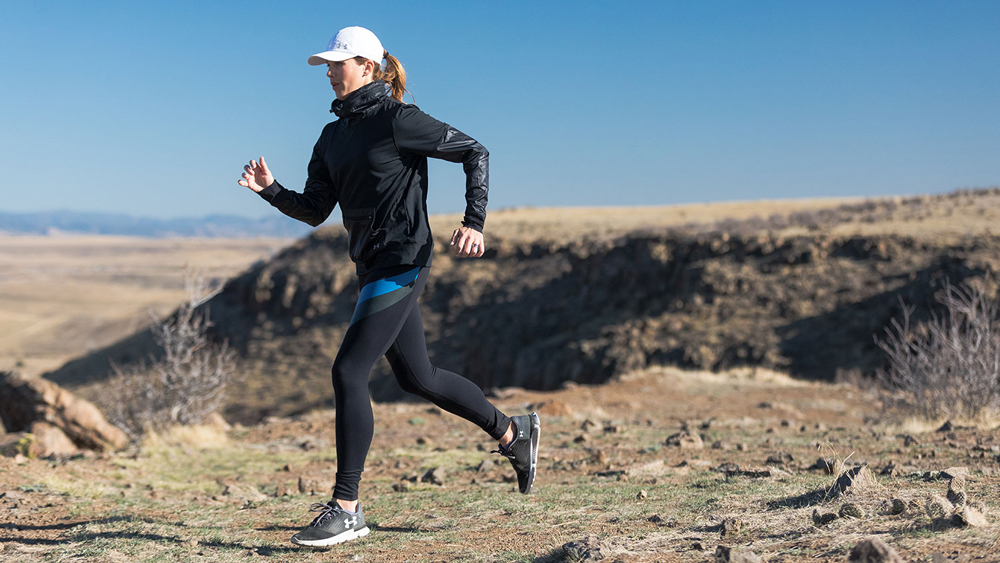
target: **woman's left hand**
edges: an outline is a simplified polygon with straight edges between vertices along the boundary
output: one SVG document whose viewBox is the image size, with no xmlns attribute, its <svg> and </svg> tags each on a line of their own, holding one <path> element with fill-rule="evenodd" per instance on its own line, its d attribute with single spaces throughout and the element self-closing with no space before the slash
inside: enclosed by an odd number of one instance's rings
<svg viewBox="0 0 1000 563">
<path fill-rule="evenodd" d="M 456 247 L 456 255 L 462 257 L 481 257 L 485 251 L 483 234 L 475 229 L 464 226 L 454 231 L 450 246 Z"/>
</svg>

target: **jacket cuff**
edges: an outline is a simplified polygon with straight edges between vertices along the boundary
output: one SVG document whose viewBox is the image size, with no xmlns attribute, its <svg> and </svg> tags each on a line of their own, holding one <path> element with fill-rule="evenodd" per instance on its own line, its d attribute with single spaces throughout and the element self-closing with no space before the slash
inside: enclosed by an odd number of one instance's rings
<svg viewBox="0 0 1000 563">
<path fill-rule="evenodd" d="M 462 225 L 465 227 L 471 228 L 481 233 L 483 232 L 483 224 L 479 222 L 473 221 L 467 217 L 462 221 Z"/>
<path fill-rule="evenodd" d="M 263 190 L 257 194 L 270 203 L 277 194 L 285 189 L 275 180 L 273 183 L 263 189 Z"/>
</svg>

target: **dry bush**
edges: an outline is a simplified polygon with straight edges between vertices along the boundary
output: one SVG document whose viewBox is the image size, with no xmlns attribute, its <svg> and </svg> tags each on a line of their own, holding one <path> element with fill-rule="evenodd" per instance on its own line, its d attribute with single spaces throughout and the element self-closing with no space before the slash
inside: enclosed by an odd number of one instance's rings
<svg viewBox="0 0 1000 563">
<path fill-rule="evenodd" d="M 187 425 L 200 423 L 209 414 L 216 410 L 223 400 L 227 384 L 235 378 L 235 355 L 226 342 L 217 344 L 210 341 L 208 331 L 212 325 L 207 308 L 198 307 L 218 289 L 212 290 L 203 278 L 190 275 L 185 280 L 188 298 L 171 317 L 161 320 L 154 319 L 151 328 L 155 342 L 162 348 L 162 354 L 145 362 L 124 366 L 112 365 L 114 375 L 109 382 L 109 404 L 105 410 L 110 420 L 135 439 L 150 430 L 159 430 L 175 424 Z"/>
<path fill-rule="evenodd" d="M 1000 411 L 1000 303 L 987 278 L 980 283 L 966 284 L 956 287 L 947 282 L 938 299 L 944 312 L 932 315 L 931 321 L 911 327 L 913 307 L 903 304 L 902 320 L 894 319 L 886 330 L 884 339 L 875 338 L 878 346 L 885 352 L 888 366 L 877 373 L 877 378 L 889 393 L 886 398 L 893 404 L 912 409 L 925 418 L 934 419 L 953 417 L 969 420 L 985 420 Z"/>
</svg>

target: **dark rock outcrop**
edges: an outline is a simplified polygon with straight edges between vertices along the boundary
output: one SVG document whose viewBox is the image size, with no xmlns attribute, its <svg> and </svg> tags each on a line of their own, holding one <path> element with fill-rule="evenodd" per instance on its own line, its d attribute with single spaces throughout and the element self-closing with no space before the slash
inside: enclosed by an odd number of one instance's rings
<svg viewBox="0 0 1000 563">
<path fill-rule="evenodd" d="M 551 390 L 568 381 L 591 384 L 655 364 L 715 370 L 739 366 L 758 366 L 782 370 L 799 377 L 833 379 L 841 370 L 871 374 L 882 365 L 883 356 L 873 339 L 901 310 L 900 301 L 917 306 L 914 322 L 928 317 L 935 304 L 934 295 L 948 279 L 953 285 L 997 268 L 1000 236 L 981 235 L 951 246 L 898 235 L 841 237 L 823 234 L 784 237 L 767 234 L 636 232 L 618 239 L 528 243 L 492 238 L 486 256 L 477 260 L 458 260 L 449 255 L 447 242 L 439 239 L 432 274 L 420 301 L 431 357 L 440 366 L 463 374 L 484 388 L 515 386 Z M 224 338 L 241 354 L 240 369 L 247 376 L 242 387 L 232 389 L 225 415 L 231 420 L 252 421 L 267 415 L 286 415 L 333 404 L 329 370 L 349 322 L 359 289 L 341 228 L 320 229 L 274 258 L 231 280 L 208 304 L 218 340 Z M 91 383 L 84 396 L 96 397 L 100 381 L 108 375 L 108 358 L 121 364 L 156 353 L 146 333 L 72 363 L 46 377 L 74 388 Z M 403 396 L 383 361 L 372 377 L 371 390 L 377 400 L 399 399 Z"/>
</svg>

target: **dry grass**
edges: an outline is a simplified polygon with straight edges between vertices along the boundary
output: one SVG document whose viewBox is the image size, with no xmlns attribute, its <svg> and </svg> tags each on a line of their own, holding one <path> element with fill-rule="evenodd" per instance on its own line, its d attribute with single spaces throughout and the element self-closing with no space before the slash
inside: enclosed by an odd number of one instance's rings
<svg viewBox="0 0 1000 563">
<path fill-rule="evenodd" d="M 16 369 L 31 376 L 56 368 L 66 361 L 112 343 L 149 325 L 150 311 L 160 316 L 168 314 L 185 299 L 184 277 L 186 269 L 192 269 L 210 278 L 224 280 L 236 274 L 257 260 L 266 258 L 292 241 L 288 239 L 150 239 L 102 236 L 0 236 L 0 369 Z"/>
</svg>

